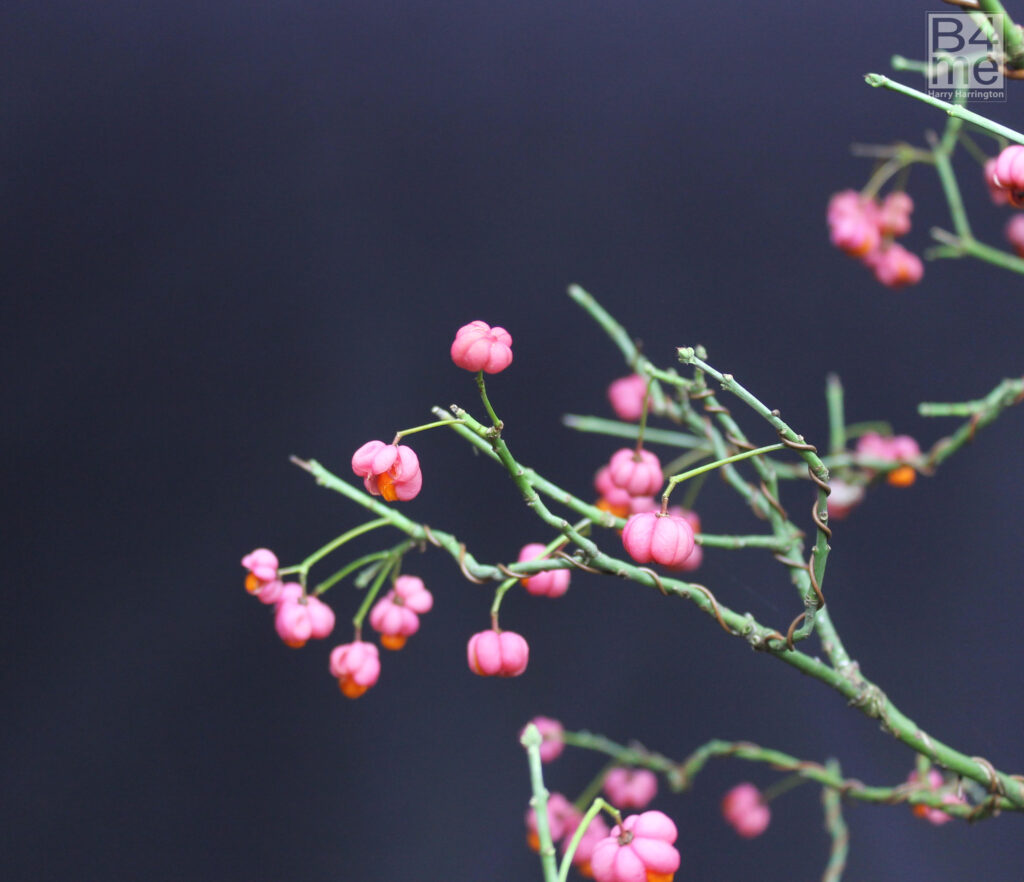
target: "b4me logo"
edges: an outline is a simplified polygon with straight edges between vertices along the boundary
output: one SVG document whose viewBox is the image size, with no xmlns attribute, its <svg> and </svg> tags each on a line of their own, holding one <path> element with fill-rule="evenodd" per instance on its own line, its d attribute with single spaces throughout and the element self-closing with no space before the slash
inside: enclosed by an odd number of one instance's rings
<svg viewBox="0 0 1024 882">
<path fill-rule="evenodd" d="M 928 13 L 927 91 L 933 96 L 947 100 L 1006 100 L 1005 79 L 1000 58 L 999 36 L 1003 33 L 1003 15 L 972 17 L 969 13 Z"/>
</svg>

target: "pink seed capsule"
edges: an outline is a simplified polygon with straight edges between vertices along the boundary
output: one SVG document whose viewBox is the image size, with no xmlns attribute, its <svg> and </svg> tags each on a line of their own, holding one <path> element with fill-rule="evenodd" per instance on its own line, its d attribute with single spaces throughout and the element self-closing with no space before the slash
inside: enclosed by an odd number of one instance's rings
<svg viewBox="0 0 1024 882">
<path fill-rule="evenodd" d="M 1018 145 L 1011 145 L 1002 150 L 998 156 L 992 174 L 992 180 L 996 185 L 1009 193 L 1012 201 L 1014 191 L 1024 191 L 1024 146 Z"/>
<path fill-rule="evenodd" d="M 617 516 L 625 516 L 629 511 L 633 497 L 625 490 L 613 483 L 610 476 L 607 464 L 595 474 L 594 485 L 595 489 L 601 498 L 607 505 Z"/>
<path fill-rule="evenodd" d="M 408 638 L 417 632 L 419 627 L 419 614 L 427 612 L 432 608 L 433 599 L 420 578 L 413 576 L 405 575 L 398 578 L 393 589 L 372 607 L 369 618 L 371 626 L 381 634 L 381 643 L 386 649 L 397 650 L 403 648 Z"/>
<path fill-rule="evenodd" d="M 923 276 L 923 264 L 919 257 L 896 243 L 891 243 L 885 248 L 874 253 L 869 263 L 877 280 L 886 287 L 899 288 L 918 283 Z"/>
<path fill-rule="evenodd" d="M 291 648 L 300 648 L 310 639 L 324 639 L 332 632 L 335 622 L 335 617 L 331 608 L 314 596 L 296 597 L 292 591 L 286 592 L 282 588 L 282 600 L 278 603 L 275 615 L 275 627 L 279 636 Z"/>
<path fill-rule="evenodd" d="M 906 193 L 902 191 L 896 191 L 888 194 L 882 202 L 878 218 L 880 232 L 886 236 L 901 236 L 906 234 L 911 228 L 910 216 L 913 211 L 914 206 L 912 198 Z"/>
<path fill-rule="evenodd" d="M 618 767 L 609 771 L 605 778 L 603 786 L 610 802 L 620 809 L 643 809 L 653 800 L 657 793 L 657 776 L 649 770 Z"/>
<path fill-rule="evenodd" d="M 760 791 L 751 783 L 742 783 L 728 791 L 722 801 L 722 812 L 725 819 L 741 837 L 751 838 L 761 835 L 770 823 L 770 811 L 767 805 L 763 803 Z"/>
<path fill-rule="evenodd" d="M 642 415 L 647 387 L 647 380 L 639 375 L 634 374 L 612 381 L 607 390 L 607 396 L 612 407 L 619 419 L 627 421 L 638 421 Z"/>
<path fill-rule="evenodd" d="M 570 580 L 570 571 L 566 569 L 556 569 L 534 575 L 520 580 L 528 593 L 537 596 L 544 596 L 553 598 L 562 596 L 567 592 Z M 522 548 L 518 557 L 519 562 L 534 560 L 542 557 L 545 553 L 546 547 L 539 543 L 530 543 Z"/>
<path fill-rule="evenodd" d="M 1009 203 L 1009 195 L 1007 191 L 998 184 L 994 177 L 995 168 L 997 162 L 996 158 L 989 158 L 984 165 L 984 177 L 989 193 L 991 202 L 996 205 L 1003 205 Z"/>
<path fill-rule="evenodd" d="M 1005 227 L 1005 236 L 1018 256 L 1024 257 L 1024 214 L 1015 214 L 1008 222 Z"/>
<path fill-rule="evenodd" d="M 422 478 L 418 457 L 412 449 L 404 445 L 386 444 L 378 439 L 363 444 L 353 455 L 351 463 L 353 472 L 364 479 L 364 486 L 372 495 L 381 496 L 388 501 L 406 501 L 415 497 L 421 490 Z"/>
<path fill-rule="evenodd" d="M 831 492 L 827 501 L 827 509 L 830 520 L 840 520 L 844 518 L 860 503 L 864 496 L 864 488 L 859 485 L 851 485 L 837 479 L 830 481 Z"/>
<path fill-rule="evenodd" d="M 692 553 L 695 543 L 693 530 L 685 518 L 654 512 L 644 512 L 630 517 L 623 531 L 622 538 L 624 547 L 633 559 L 642 564 L 654 562 L 670 567 L 679 567 Z"/>
<path fill-rule="evenodd" d="M 458 367 L 474 372 L 483 371 L 490 374 L 499 373 L 512 363 L 511 336 L 505 329 L 497 326 L 493 328 L 483 321 L 474 321 L 458 329 L 450 350 L 451 358 Z"/>
<path fill-rule="evenodd" d="M 467 646 L 467 657 L 470 670 L 481 676 L 490 676 L 511 677 L 518 676 L 524 672 L 528 664 L 529 648 L 525 639 L 519 634 L 509 631 L 497 631 L 492 629 L 476 633 L 469 640 Z"/>
<path fill-rule="evenodd" d="M 276 581 L 279 564 L 278 558 L 273 552 L 265 548 L 257 548 L 242 558 L 241 563 L 249 572 L 245 582 L 246 590 L 254 594 L 258 594 L 264 584 Z"/>
<path fill-rule="evenodd" d="M 614 827 L 610 835 L 596 843 L 591 858 L 591 868 L 596 882 L 641 882 L 653 880 L 660 882 L 670 882 L 680 865 L 680 854 L 673 844 L 677 837 L 677 829 L 671 819 L 659 811 L 650 811 L 627 817 L 621 826 Z"/>
<path fill-rule="evenodd" d="M 625 491 L 632 497 L 647 497 L 656 495 L 661 491 L 664 481 L 660 463 L 656 455 L 646 450 L 636 451 L 630 448 L 623 448 L 614 453 L 608 464 L 608 475 L 613 485 Z"/>
<path fill-rule="evenodd" d="M 337 646 L 331 652 L 329 669 L 332 676 L 338 679 L 339 687 L 344 695 L 349 698 L 358 698 L 378 682 L 380 671 L 379 653 L 376 646 L 366 642 L 359 641 Z"/>
</svg>

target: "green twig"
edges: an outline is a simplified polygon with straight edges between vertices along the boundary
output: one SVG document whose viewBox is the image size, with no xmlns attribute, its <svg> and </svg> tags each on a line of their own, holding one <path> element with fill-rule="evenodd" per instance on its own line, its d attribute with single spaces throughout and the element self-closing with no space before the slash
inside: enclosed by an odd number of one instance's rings
<svg viewBox="0 0 1024 882">
<path fill-rule="evenodd" d="M 1015 143 L 1024 144 L 1024 135 L 1010 128 L 994 122 L 965 108 L 938 99 L 879 74 L 871 72 L 865 76 L 866 83 L 873 87 L 882 87 L 916 99 L 942 110 L 951 116 L 957 117 L 989 133 L 1003 137 Z"/>
<path fill-rule="evenodd" d="M 536 814 L 537 831 L 539 843 L 539 853 L 545 882 L 558 882 L 558 871 L 555 855 L 555 850 L 550 831 L 547 807 L 549 793 L 544 784 L 540 749 L 543 739 L 535 724 L 530 723 L 526 727 L 520 739 L 521 743 L 527 750 L 532 794 L 530 804 Z"/>
<path fill-rule="evenodd" d="M 841 882 L 842 874 L 845 869 L 849 848 L 849 832 L 843 816 L 840 790 L 826 787 L 822 791 L 822 798 L 825 826 L 831 837 L 831 843 L 829 859 L 822 877 L 822 882 Z M 841 778 L 839 763 L 835 760 L 829 760 L 826 764 L 827 772 Z"/>
<path fill-rule="evenodd" d="M 698 476 L 728 465 L 784 448 L 784 444 L 779 443 L 745 451 L 708 463 L 671 477 L 662 496 L 662 511 L 667 509 L 670 494 L 678 484 Z"/>
<path fill-rule="evenodd" d="M 595 433 L 630 439 L 637 439 L 639 428 L 637 424 L 590 416 L 567 414 L 562 417 L 563 425 L 581 432 Z M 703 438 L 682 432 L 648 427 L 645 431 L 645 438 L 647 442 L 683 448 L 702 448 L 707 444 Z"/>
</svg>

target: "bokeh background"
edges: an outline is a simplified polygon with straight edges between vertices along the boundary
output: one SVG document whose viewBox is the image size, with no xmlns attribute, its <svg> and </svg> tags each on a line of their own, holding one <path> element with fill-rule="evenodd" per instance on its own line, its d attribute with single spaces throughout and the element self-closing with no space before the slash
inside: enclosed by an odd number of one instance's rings
<svg viewBox="0 0 1024 882">
<path fill-rule="evenodd" d="M 358 703 L 343 699 L 325 670 L 329 644 L 288 651 L 275 636 L 268 611 L 243 593 L 240 556 L 265 544 L 290 563 L 364 518 L 354 505 L 315 486 L 287 455 L 314 456 L 343 474 L 356 446 L 425 420 L 432 404 L 477 406 L 472 380 L 446 357 L 453 330 L 476 317 L 511 329 L 516 362 L 489 387 L 519 458 L 584 496 L 612 442 L 561 428 L 561 413 L 608 413 L 603 389 L 626 370 L 601 332 L 563 295 L 570 281 L 589 288 L 666 365 L 677 346 L 696 342 L 813 440 L 825 441 L 824 376 L 833 369 L 845 380 L 850 420 L 885 418 L 929 444 L 953 425 L 916 417 L 917 401 L 972 399 L 1020 369 L 1021 283 L 1007 273 L 969 261 L 929 264 L 921 286 L 892 293 L 828 245 L 823 210 L 830 192 L 865 182 L 871 165 L 849 155 L 850 142 L 917 141 L 943 121 L 933 110 L 864 86 L 861 73 L 886 69 L 890 53 L 923 54 L 926 7 L 869 0 L 854 4 L 546 2 L 72 2 L 41 0 L 0 10 L 0 185 L 4 479 L 0 869 L 5 879 L 539 880 L 521 825 L 529 787 L 517 730 L 537 712 L 681 757 L 710 737 L 748 739 L 816 760 L 837 756 L 851 777 L 895 784 L 912 768 L 912 754 L 822 686 L 724 636 L 706 616 L 646 589 L 579 574 L 560 602 L 510 595 L 502 622 L 530 638 L 531 668 L 515 681 L 484 681 L 465 669 L 465 638 L 486 625 L 490 591 L 463 582 L 449 558 L 436 551 L 406 562 L 434 591 L 437 605 L 405 652 L 387 655 L 380 684 Z M 833 616 L 860 665 L 926 730 L 1011 772 L 1022 771 L 1021 412 L 1010 412 L 932 478 L 902 492 L 883 487 L 836 530 L 826 588 Z M 718 815 L 719 796 L 738 780 L 776 781 L 768 769 L 719 760 L 683 795 L 658 798 L 680 827 L 681 880 L 819 878 L 828 850 L 816 790 L 807 784 L 777 802 L 768 834 L 740 842 Z M 899 807 L 850 806 L 850 880 L 1020 880 L 1024 846 L 1020 817 L 934 828 Z M 404 511 L 459 534 L 481 560 L 510 560 L 523 542 L 547 538 L 499 471 L 445 432 L 417 437 L 426 487 Z M 761 553 L 708 553 L 702 578 L 724 602 L 784 628 L 799 606 L 783 570 Z M 950 226 L 933 173 L 916 167 L 908 184 L 918 206 L 908 245 L 922 251 L 930 225 Z M 976 233 L 998 245 L 1008 210 L 990 206 L 975 163 L 957 160 Z M 698 503 L 709 532 L 745 532 L 758 526 L 717 479 Z M 549 786 L 574 796 L 600 766 L 599 757 L 569 753 L 549 769 Z M 345 585 L 330 592 L 342 641 L 358 595 Z M 1009 125 L 1019 118 L 1017 88 L 1008 103 L 983 109 Z"/>
</svg>

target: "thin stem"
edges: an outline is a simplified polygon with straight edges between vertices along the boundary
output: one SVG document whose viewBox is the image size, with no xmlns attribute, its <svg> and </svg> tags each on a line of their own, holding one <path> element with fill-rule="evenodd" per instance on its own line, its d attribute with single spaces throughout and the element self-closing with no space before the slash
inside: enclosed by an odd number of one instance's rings
<svg viewBox="0 0 1024 882">
<path fill-rule="evenodd" d="M 972 238 L 968 239 L 963 239 L 940 228 L 932 228 L 930 232 L 933 238 L 945 246 L 933 249 L 929 256 L 935 257 L 958 258 L 966 256 L 971 256 L 1016 273 L 1024 273 L 1024 260 L 999 249 L 983 244 Z"/>
<path fill-rule="evenodd" d="M 983 130 L 1018 144 L 1024 144 L 1024 135 L 1010 128 L 994 122 L 965 108 L 938 99 L 879 74 L 870 73 L 865 76 L 865 82 L 872 87 L 882 87 L 916 99 L 942 110 L 951 116 L 957 117 Z"/>
<path fill-rule="evenodd" d="M 540 749 L 543 739 L 536 725 L 531 722 L 526 727 L 520 739 L 521 744 L 527 749 L 532 795 L 530 803 L 535 812 L 539 845 L 539 854 L 545 882 L 558 882 L 559 876 L 555 856 L 555 850 L 550 831 L 547 808 L 548 792 L 544 783 Z"/>
<path fill-rule="evenodd" d="M 639 459 L 639 455 L 643 448 L 644 436 L 644 432 L 646 427 L 650 400 L 650 389 L 653 381 L 648 377 L 638 429 L 637 438 L 635 448 L 636 454 L 636 458 Z"/>
<path fill-rule="evenodd" d="M 933 134 L 929 133 L 929 140 L 933 149 L 936 169 L 950 212 L 957 235 L 964 240 L 972 240 L 973 236 L 971 232 L 956 177 L 951 165 L 950 154 L 956 143 L 956 138 L 963 121 L 953 116 L 947 122 L 946 130 L 941 142 L 937 143 Z"/>
<path fill-rule="evenodd" d="M 862 198 L 866 200 L 873 199 L 888 180 L 904 168 L 906 164 L 898 155 L 884 163 L 877 169 L 861 191 Z"/>
<path fill-rule="evenodd" d="M 589 809 L 583 817 L 574 834 L 567 845 L 558 874 L 558 882 L 566 882 L 572 861 L 580 842 L 593 819 L 603 810 L 609 813 L 617 823 L 621 825 L 622 819 L 619 810 L 599 797 L 594 800 Z"/>
<path fill-rule="evenodd" d="M 842 813 L 841 791 L 827 787 L 822 790 L 822 797 L 825 825 L 831 839 L 829 859 L 822 877 L 822 882 L 841 882 L 842 874 L 845 869 L 849 848 L 849 832 Z M 841 774 L 837 760 L 831 759 L 826 762 L 826 768 L 830 774 L 840 778 Z"/>
<path fill-rule="evenodd" d="M 662 511 L 667 510 L 670 494 L 678 484 L 697 476 L 712 471 L 721 467 L 784 448 L 784 444 L 778 443 L 752 450 L 744 451 L 740 453 L 711 462 L 674 476 L 669 479 L 667 488 L 662 496 Z"/>
<path fill-rule="evenodd" d="M 835 455 L 845 452 L 846 446 L 846 435 L 843 386 L 838 374 L 830 373 L 826 381 L 826 398 L 829 422 L 830 452 Z"/>
<path fill-rule="evenodd" d="M 447 417 L 446 419 L 440 420 L 403 430 L 397 432 L 392 443 L 397 444 L 400 439 L 408 435 L 424 431 L 443 426 L 449 425 L 458 421 Z"/>
<path fill-rule="evenodd" d="M 631 439 L 638 437 L 640 427 L 634 423 L 628 423 L 592 416 L 567 414 L 562 417 L 562 424 L 581 432 L 595 433 Z M 704 439 L 682 432 L 648 427 L 645 431 L 646 442 L 684 448 L 702 448 L 707 444 Z"/>
<path fill-rule="evenodd" d="M 328 590 L 351 573 L 369 564 L 387 557 L 391 553 L 387 551 L 378 551 L 363 556 L 343 567 L 331 576 L 318 584 L 313 590 L 313 595 L 320 595 Z"/>
<path fill-rule="evenodd" d="M 939 439 L 928 452 L 925 458 L 929 468 L 938 465 L 975 438 L 977 431 L 989 425 L 1007 408 L 1021 403 L 1024 399 L 1024 377 L 1017 379 L 1005 379 L 982 399 L 957 405 L 950 404 L 926 403 L 919 405 L 919 413 L 923 416 L 953 415 L 953 410 L 962 411 L 969 417 L 952 435 Z"/>
<path fill-rule="evenodd" d="M 305 592 L 309 569 L 317 562 L 352 539 L 378 528 L 388 524 L 388 520 L 384 517 L 365 523 L 342 534 L 307 557 L 298 565 L 279 570 L 279 574 L 298 573 L 304 594 Z"/>
<path fill-rule="evenodd" d="M 962 131 L 958 135 L 959 142 L 979 165 L 983 167 L 987 163 L 990 158 L 966 132 Z"/>
<path fill-rule="evenodd" d="M 595 798 L 598 796 L 603 786 L 608 773 L 619 765 L 616 760 L 612 760 L 603 766 L 599 772 L 595 775 L 574 802 L 574 806 L 582 812 L 583 807 L 590 806 Z"/>
<path fill-rule="evenodd" d="M 685 511 L 693 511 L 698 496 L 706 480 L 707 476 L 705 475 L 696 480 L 691 483 L 684 496 L 682 506 Z"/>
<path fill-rule="evenodd" d="M 399 553 L 396 549 L 406 547 L 407 543 L 403 543 L 389 552 L 384 564 L 380 568 L 373 582 L 362 601 L 352 621 L 358 636 L 361 632 L 362 624 L 371 606 L 375 600 L 381 588 L 388 576 L 399 563 L 404 552 Z"/>
<path fill-rule="evenodd" d="M 803 776 L 796 774 L 792 774 L 774 783 L 761 791 L 761 801 L 766 804 L 778 798 L 793 789 L 794 789 L 807 781 Z"/>
<path fill-rule="evenodd" d="M 507 579 L 501 583 L 496 590 L 495 595 L 490 611 L 492 629 L 496 631 L 499 630 L 498 619 L 501 603 L 508 590 L 517 583 L 518 579 L 514 577 Z"/>
<path fill-rule="evenodd" d="M 484 377 L 484 373 L 481 369 L 476 376 L 476 380 L 481 398 L 495 430 L 500 431 L 502 424 L 490 403 L 486 390 L 486 386 Z M 448 422 L 459 422 L 457 420 Z"/>
</svg>

